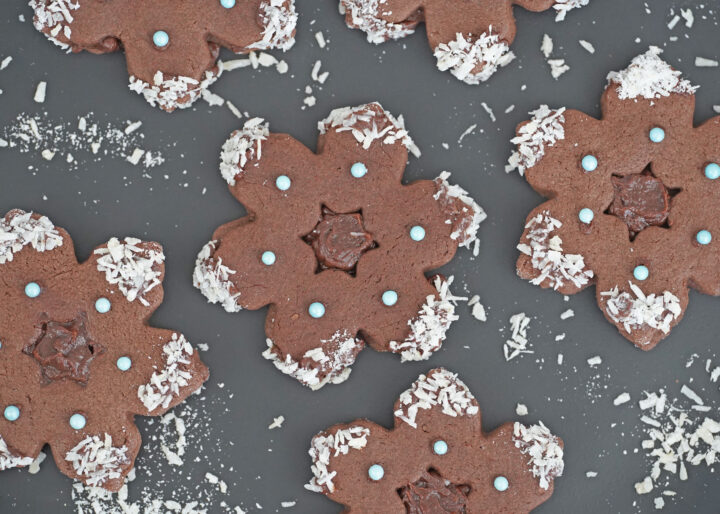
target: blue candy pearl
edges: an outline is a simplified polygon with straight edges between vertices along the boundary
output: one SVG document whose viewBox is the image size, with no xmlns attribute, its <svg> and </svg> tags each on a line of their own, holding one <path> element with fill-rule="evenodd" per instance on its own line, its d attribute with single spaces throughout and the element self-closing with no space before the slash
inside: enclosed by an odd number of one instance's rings
<svg viewBox="0 0 720 514">
<path fill-rule="evenodd" d="M 649 270 L 646 266 L 642 265 L 638 265 L 640 266 L 635 267 L 633 272 L 634 278 L 640 281 L 643 281 L 647 279 L 649 275 Z"/>
<path fill-rule="evenodd" d="M 655 127 L 650 130 L 649 135 L 650 140 L 655 143 L 659 143 L 663 141 L 665 137 L 665 133 L 663 129 L 659 127 Z"/>
<path fill-rule="evenodd" d="M 169 42 L 169 36 L 166 31 L 159 30 L 154 33 L 152 38 L 154 45 L 161 48 L 167 46 Z"/>
<path fill-rule="evenodd" d="M 39 296 L 41 292 L 41 289 L 39 285 L 35 282 L 31 282 L 26 285 L 24 290 L 26 295 L 27 296 L 31 298 L 35 298 Z"/>
<path fill-rule="evenodd" d="M 700 230 L 696 235 L 696 239 L 698 243 L 702 245 L 706 245 L 710 243 L 712 241 L 712 237 L 711 233 L 707 230 Z"/>
<path fill-rule="evenodd" d="M 426 233 L 425 229 L 421 226 L 420 225 L 416 225 L 411 228 L 410 232 L 410 236 L 412 240 L 417 241 L 422 241 L 425 237 Z"/>
<path fill-rule="evenodd" d="M 2 341 L 0 341 L 0 349 L 2 349 Z"/>
<path fill-rule="evenodd" d="M 224 8 L 229 9 L 235 6 L 235 0 L 220 0 L 220 3 Z"/>
<path fill-rule="evenodd" d="M 598 165 L 598 161 L 596 157 L 592 155 L 587 155 L 582 158 L 581 164 L 584 170 L 588 172 L 592 172 L 596 169 Z"/>
<path fill-rule="evenodd" d="M 580 221 L 585 224 L 590 224 L 594 218 L 594 214 L 592 210 L 588 208 L 584 208 L 579 211 L 579 212 L 578 216 Z"/>
<path fill-rule="evenodd" d="M 277 177 L 276 182 L 276 186 L 279 190 L 283 191 L 287 191 L 291 186 L 291 179 L 287 176 L 285 175 L 281 175 Z"/>
<path fill-rule="evenodd" d="M 325 311 L 325 307 L 322 303 L 318 302 L 314 302 L 309 305 L 308 312 L 310 316 L 316 319 L 324 317 Z"/>
<path fill-rule="evenodd" d="M 351 175 L 356 178 L 361 178 L 367 174 L 368 170 L 366 166 L 362 163 L 360 162 L 356 162 L 358 163 L 354 163 L 351 167 Z"/>
<path fill-rule="evenodd" d="M 369 467 L 368 471 L 368 475 L 371 480 L 376 481 L 381 480 L 384 476 L 384 470 L 382 466 L 378 464 L 374 464 Z"/>
<path fill-rule="evenodd" d="M 509 482 L 507 478 L 503 476 L 497 476 L 494 480 L 493 484 L 495 489 L 501 492 L 503 492 L 507 490 L 509 486 Z"/>
<path fill-rule="evenodd" d="M 86 418 L 81 414 L 76 413 L 71 416 L 69 422 L 70 426 L 75 430 L 80 430 L 84 428 L 86 424 Z"/>
<path fill-rule="evenodd" d="M 4 417 L 9 421 L 13 422 L 17 420 L 20 416 L 20 409 L 14 405 L 10 405 L 5 408 L 4 413 Z"/>
<path fill-rule="evenodd" d="M 444 455 L 448 452 L 448 447 L 447 443 L 443 440 L 438 440 L 434 442 L 433 447 L 433 452 L 438 455 Z"/>
<path fill-rule="evenodd" d="M 132 362 L 130 358 L 126 356 L 119 357 L 116 363 L 118 369 L 123 372 L 127 371 L 131 368 L 132 364 Z"/>
<path fill-rule="evenodd" d="M 382 302 L 387 306 L 392 306 L 396 304 L 398 300 L 398 293 L 392 290 L 388 290 L 383 293 L 382 298 Z"/>
<path fill-rule="evenodd" d="M 705 176 L 709 179 L 714 180 L 720 178 L 720 165 L 714 162 L 706 165 L 704 170 Z"/>
<path fill-rule="evenodd" d="M 262 263 L 266 265 L 266 266 L 270 266 L 273 265 L 276 261 L 276 255 L 271 251 L 266 251 L 262 254 L 261 259 Z"/>
<path fill-rule="evenodd" d="M 109 312 L 111 309 L 111 302 L 106 298 L 102 297 L 95 301 L 95 307 L 97 311 L 98 312 L 102 314 Z"/>
</svg>

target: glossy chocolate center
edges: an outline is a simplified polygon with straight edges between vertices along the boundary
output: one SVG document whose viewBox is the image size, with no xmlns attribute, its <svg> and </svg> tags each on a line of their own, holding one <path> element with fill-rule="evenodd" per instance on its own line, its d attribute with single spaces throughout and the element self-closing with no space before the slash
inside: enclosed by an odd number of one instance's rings
<svg viewBox="0 0 720 514">
<path fill-rule="evenodd" d="M 423 474 L 419 480 L 398 490 L 400 496 L 406 508 L 407 514 L 467 514 L 467 498 L 471 488 L 467 485 L 456 485 L 442 478 L 438 472 L 432 469 Z"/>
<path fill-rule="evenodd" d="M 670 200 L 673 195 L 671 191 L 667 189 L 661 180 L 653 176 L 650 171 L 646 170 L 641 173 L 623 176 L 612 176 L 611 179 L 614 191 L 614 199 L 606 212 L 619 218 L 627 225 L 632 239 L 644 229 L 650 226 L 665 226 L 670 210 Z"/>
</svg>

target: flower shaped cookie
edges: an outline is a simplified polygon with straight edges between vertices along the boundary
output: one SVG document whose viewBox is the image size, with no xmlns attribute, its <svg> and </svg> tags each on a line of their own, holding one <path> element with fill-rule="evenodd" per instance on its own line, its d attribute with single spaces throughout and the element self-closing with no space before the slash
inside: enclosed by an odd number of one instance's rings
<svg viewBox="0 0 720 514">
<path fill-rule="evenodd" d="M 90 485 L 116 491 L 121 487 L 141 446 L 141 436 L 133 420 L 134 415 L 157 416 L 166 412 L 199 389 L 208 376 L 208 371 L 182 333 L 149 327 L 147 319 L 162 301 L 163 255 L 160 245 L 131 238 L 113 239 L 96 249 L 86 263 L 78 264 L 69 235 L 45 217 L 13 209 L 0 222 L 0 294 L 3 300 L 0 312 L 0 413 L 0 470 L 29 465 L 47 442 L 50 446 L 57 466 L 64 474 Z"/>
<path fill-rule="evenodd" d="M 392 514 L 440 512 L 457 513 L 527 513 L 552 496 L 555 478 L 561 475 L 564 467 L 562 442 L 542 424 L 527 426 L 517 422 L 504 424 L 491 433 L 483 433 L 478 404 L 468 388 L 453 374 L 443 369 L 436 369 L 420 377 L 395 403 L 394 428 L 389 430 L 366 420 L 357 420 L 349 424 L 336 425 L 314 437 L 310 449 L 313 477 L 306 488 L 324 494 L 347 508 L 346 513 L 376 513 Z"/>
<path fill-rule="evenodd" d="M 456 319 L 450 281 L 438 276 L 429 281 L 424 273 L 450 261 L 459 245 L 478 250 L 477 229 L 486 214 L 462 189 L 448 183 L 449 173 L 443 172 L 436 180 L 401 184 L 409 150 L 419 153 L 402 123 L 376 103 L 337 110 L 319 124 L 320 135 L 317 155 L 286 134 L 269 134 L 268 125 L 258 118 L 248 121 L 242 130 L 236 131 L 223 146 L 221 171 L 233 195 L 245 205 L 250 215 L 221 226 L 198 255 L 193 282 L 212 303 L 221 303 L 228 313 L 270 305 L 266 326 L 268 348 L 264 355 L 282 371 L 315 389 L 329 382 L 338 383 L 346 379 L 357 355 L 367 343 L 378 351 L 398 352 L 404 360 L 423 360 L 439 349 L 450 324 Z"/>
<path fill-rule="evenodd" d="M 543 106 L 534 112 L 532 120 L 521 125 L 513 142 L 518 145 L 507 169 L 519 169 L 536 191 L 551 199 L 530 213 L 518 250 L 522 253 L 517 264 L 518 274 L 535 284 L 571 295 L 595 283 L 597 302 L 607 319 L 616 325 L 622 334 L 643 350 L 651 349 L 679 322 L 687 306 L 689 286 L 707 294 L 720 295 L 720 245 L 720 218 L 715 215 L 720 199 L 720 117 L 715 117 L 696 127 L 693 123 L 695 87 L 659 58 L 660 50 L 652 46 L 648 52 L 635 58 L 627 69 L 608 74 L 608 85 L 602 97 L 602 119 L 598 120 L 580 112 Z"/>
<path fill-rule="evenodd" d="M 77 52 L 85 50 L 95 53 L 106 53 L 124 49 L 130 78 L 130 89 L 143 96 L 152 105 L 169 111 L 190 106 L 222 73 L 222 66 L 217 63 L 220 47 L 225 47 L 236 53 L 244 54 L 255 50 L 288 49 L 293 46 L 297 15 L 292 0 L 172 0 L 30 0 L 29 4 L 34 10 L 34 26 L 62 49 Z"/>
<path fill-rule="evenodd" d="M 340 10 L 345 13 L 347 26 L 365 31 L 369 43 L 379 44 L 391 39 L 400 39 L 413 33 L 417 25 L 422 21 L 426 24 L 428 40 L 441 71 L 449 70 L 457 78 L 469 84 L 478 84 L 488 79 L 500 68 L 510 63 L 516 56 L 508 49 L 515 37 L 516 29 L 512 9 L 513 5 L 518 5 L 532 11 L 542 11 L 553 7 L 557 12 L 556 21 L 562 21 L 569 10 L 587 5 L 590 0 L 348 0 L 340 0 Z"/>
</svg>

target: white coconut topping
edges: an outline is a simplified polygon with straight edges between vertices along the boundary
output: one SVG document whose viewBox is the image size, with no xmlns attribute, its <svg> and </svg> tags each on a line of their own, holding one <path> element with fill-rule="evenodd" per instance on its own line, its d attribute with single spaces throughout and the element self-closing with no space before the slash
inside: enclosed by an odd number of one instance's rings
<svg viewBox="0 0 720 514">
<path fill-rule="evenodd" d="M 544 155 L 546 146 L 552 147 L 556 142 L 565 138 L 564 125 L 565 119 L 563 115 L 565 107 L 553 111 L 546 105 L 542 105 L 535 110 L 528 113 L 533 117 L 519 129 L 518 135 L 510 141 L 517 147 L 511 155 L 505 169 L 508 173 L 516 168 L 522 177 L 528 168 L 532 168 Z"/>
<path fill-rule="evenodd" d="M 203 92 L 219 78 L 222 72 L 222 67 L 216 70 L 210 70 L 206 71 L 203 79 L 199 81 L 191 77 L 166 75 L 161 71 L 157 71 L 153 77 L 153 82 L 150 84 L 134 76 L 130 76 L 129 85 L 130 90 L 142 95 L 150 105 L 171 111 L 177 108 L 187 108 L 201 96 Z"/>
<path fill-rule="evenodd" d="M 234 131 L 222 146 L 220 168 L 221 175 L 229 185 L 234 186 L 237 178 L 243 174 L 247 165 L 251 163 L 258 163 L 262 156 L 262 142 L 269 137 L 269 124 L 259 117 L 255 117 L 245 122 L 242 129 Z"/>
<path fill-rule="evenodd" d="M 673 69 L 658 56 L 663 52 L 660 48 L 651 45 L 646 53 L 636 56 L 625 70 L 617 72 L 610 72 L 607 77 L 609 83 L 614 83 L 618 84 L 617 92 L 620 99 L 634 99 L 641 97 L 648 99 L 654 99 L 668 96 L 672 93 L 685 94 L 694 94 L 698 86 L 694 86 L 688 81 L 681 78 L 681 72 Z"/>
<path fill-rule="evenodd" d="M 311 470 L 314 476 L 309 483 L 305 485 L 306 489 L 316 492 L 334 492 L 335 488 L 332 481 L 338 472 L 329 470 L 331 458 L 341 455 L 347 455 L 351 449 L 362 450 L 367 444 L 367 439 L 370 435 L 370 429 L 358 425 L 343 429 L 338 429 L 331 433 L 320 433 L 313 438 L 309 452 L 312 460 Z"/>
<path fill-rule="evenodd" d="M 390 145 L 400 142 L 416 157 L 420 157 L 420 151 L 405 128 L 402 114 L 396 118 L 390 113 L 384 110 L 378 102 L 354 107 L 346 107 L 333 110 L 328 117 L 318 123 L 319 134 L 324 134 L 331 128 L 338 132 L 351 131 L 356 140 L 366 151 L 375 140 Z M 372 108 L 380 108 L 380 113 Z"/>
<path fill-rule="evenodd" d="M 78 476 L 89 486 L 102 486 L 106 481 L 116 479 L 122 476 L 123 469 L 131 464 L 131 460 L 127 455 L 127 446 L 117 447 L 112 446 L 112 437 L 107 433 L 102 437 L 96 435 L 86 437 L 65 455 L 65 460 L 71 463 Z"/>
<path fill-rule="evenodd" d="M 229 277 L 237 272 L 222 264 L 222 258 L 212 256 L 218 241 L 209 241 L 202 249 L 197 256 L 193 277 L 193 285 L 200 290 L 210 304 L 220 303 L 227 312 L 239 312 L 243 308 L 237 303 L 240 292 L 232 293 L 236 289 Z"/>
<path fill-rule="evenodd" d="M 564 20 L 568 12 L 573 9 L 580 8 L 589 4 L 589 0 L 555 0 L 555 4 L 553 7 L 557 12 L 555 20 L 556 22 Z"/>
<path fill-rule="evenodd" d="M 0 434 L 0 471 L 17 467 L 21 467 L 28 466 L 33 463 L 34 459 L 31 457 L 24 457 L 11 452 L 2 436 Z"/>
<path fill-rule="evenodd" d="M 20 210 L 14 210 L 9 213 L 9 219 L 0 219 L 0 265 L 12 261 L 14 254 L 20 252 L 25 246 L 29 245 L 38 252 L 50 251 L 63 245 L 63 239 L 50 220 L 44 216 L 33 218 L 33 213 Z"/>
<path fill-rule="evenodd" d="M 321 345 L 306 352 L 303 356 L 304 362 L 298 362 L 288 353 L 283 361 L 271 339 L 266 340 L 268 347 L 263 353 L 263 357 L 273 362 L 278 370 L 296 379 L 313 390 L 318 390 L 328 383 L 337 384 L 344 382 L 349 376 L 351 372 L 350 366 L 354 363 L 357 355 L 364 347 L 364 341 L 355 337 L 345 330 L 338 330 L 328 339 L 320 341 Z"/>
<path fill-rule="evenodd" d="M 437 60 L 437 66 L 440 71 L 449 70 L 457 78 L 468 84 L 475 85 L 488 80 L 500 67 L 504 67 L 514 60 L 515 56 L 506 42 L 499 40 L 498 34 L 492 34 L 492 26 L 487 33 L 484 32 L 477 37 L 471 36 L 465 37 L 462 33 L 457 33 L 455 40 L 440 44 L 435 48 L 434 55 Z"/>
<path fill-rule="evenodd" d="M 138 397 L 147 409 L 149 413 L 160 407 L 167 409 L 174 397 L 179 396 L 181 388 L 188 386 L 193 376 L 187 369 L 191 363 L 190 357 L 194 351 L 192 346 L 182 334 L 173 333 L 171 340 L 163 346 L 163 353 L 165 362 L 163 368 L 154 372 L 147 384 L 140 385 L 138 389 Z"/>
<path fill-rule="evenodd" d="M 450 184 L 447 179 L 452 175 L 448 172 L 444 171 L 434 180 L 438 186 L 438 190 L 434 198 L 452 209 L 455 208 L 449 200 L 456 199 L 461 201 L 464 205 L 459 213 L 455 215 L 453 220 L 448 220 L 449 223 L 454 224 L 453 231 L 450 236 L 453 240 L 458 241 L 459 246 L 472 249 L 474 257 L 479 254 L 480 241 L 477 236 L 480 224 L 487 218 L 487 215 L 481 206 L 460 186 Z"/>
<path fill-rule="evenodd" d="M 566 254 L 562 248 L 562 239 L 557 235 L 552 234 L 563 225 L 560 221 L 551 217 L 549 211 L 544 211 L 534 216 L 524 227 L 529 230 L 526 236 L 527 243 L 519 243 L 516 248 L 522 253 L 531 257 L 531 265 L 539 272 L 538 276 L 530 280 L 533 285 L 540 285 L 546 281 L 548 285 L 556 290 L 568 282 L 579 288 L 587 284 L 594 275 L 592 270 L 586 268 L 583 256 L 579 254 Z"/>
<path fill-rule="evenodd" d="M 611 320 L 622 325 L 626 332 L 631 333 L 633 329 L 647 327 L 662 331 L 665 335 L 670 331 L 671 323 L 680 316 L 682 310 L 679 299 L 668 290 L 658 295 L 654 294 L 646 295 L 639 286 L 629 282 L 630 292 L 624 291 L 620 293 L 617 286 L 611 290 L 599 293 L 605 300 L 605 310 Z M 649 339 L 641 344 L 650 343 Z"/>
<path fill-rule="evenodd" d="M 288 50 L 294 45 L 295 41 L 294 35 L 297 23 L 298 17 L 295 7 L 294 0 L 263 0 L 259 6 L 260 14 L 260 18 L 264 27 L 262 40 L 252 44 L 248 48 L 263 50 L 267 50 L 276 48 L 284 51 Z"/>
<path fill-rule="evenodd" d="M 454 296 L 450 291 L 453 276 L 446 280 L 436 277 L 434 283 L 438 293 L 427 296 L 425 304 L 421 308 L 416 317 L 408 321 L 409 333 L 403 342 L 389 341 L 390 351 L 401 354 L 401 362 L 426 360 L 441 347 L 442 343 L 446 338 L 446 333 L 452 323 L 460 318 L 455 314 L 455 307 L 457 302 L 468 298 Z"/>
<path fill-rule="evenodd" d="M 37 30 L 45 33 L 49 40 L 64 50 L 70 51 L 70 45 L 57 39 L 58 35 L 62 34 L 65 38 L 69 40 L 71 36 L 71 25 L 74 19 L 71 11 L 79 9 L 79 1 L 74 2 L 71 0 L 30 0 L 29 5 L 35 12 L 33 23 Z M 48 28 L 50 32 L 43 32 Z"/>
<path fill-rule="evenodd" d="M 162 265 L 165 258 L 163 252 L 152 248 L 137 238 L 126 237 L 122 243 L 116 238 L 110 239 L 105 247 L 97 248 L 94 253 L 100 256 L 97 260 L 97 270 L 105 274 L 107 282 L 118 287 L 127 300 L 131 302 L 137 299 L 145 306 L 151 305 L 143 296 L 162 283 L 161 282 Z"/>
<path fill-rule="evenodd" d="M 444 369 L 440 368 L 426 375 L 421 375 L 410 388 L 401 394 L 399 398 L 399 407 L 393 414 L 414 428 L 417 428 L 416 417 L 420 409 L 429 410 L 437 406 L 443 414 L 453 417 L 462 416 L 474 416 L 480 412 L 472 394 L 465 384 L 454 374 Z"/>
<path fill-rule="evenodd" d="M 359 29 L 366 33 L 368 42 L 376 44 L 379 44 L 391 39 L 397 39 L 405 37 L 414 32 L 415 23 L 394 23 L 386 21 L 379 16 L 386 13 L 381 10 L 381 5 L 386 4 L 387 0 L 340 0 L 340 9 L 341 13 L 350 13 L 351 21 L 347 23 L 349 27 Z"/>
<path fill-rule="evenodd" d="M 540 487 L 547 490 L 554 478 L 562 475 L 564 469 L 563 450 L 557 439 L 542 422 L 536 425 L 526 426 L 518 422 L 514 422 L 513 440 L 517 448 L 521 449 L 521 452 L 529 457 L 528 463 L 534 476 L 538 478 Z"/>
</svg>

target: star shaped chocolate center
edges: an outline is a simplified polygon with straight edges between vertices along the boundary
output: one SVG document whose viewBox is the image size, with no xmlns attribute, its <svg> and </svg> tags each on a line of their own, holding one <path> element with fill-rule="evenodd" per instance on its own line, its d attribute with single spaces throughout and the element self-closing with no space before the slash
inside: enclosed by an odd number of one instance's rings
<svg viewBox="0 0 720 514">
<path fill-rule="evenodd" d="M 471 488 L 467 485 L 456 485 L 446 480 L 434 469 L 429 469 L 417 481 L 397 490 L 406 508 L 407 514 L 465 514 L 467 510 L 467 498 Z"/>
</svg>

